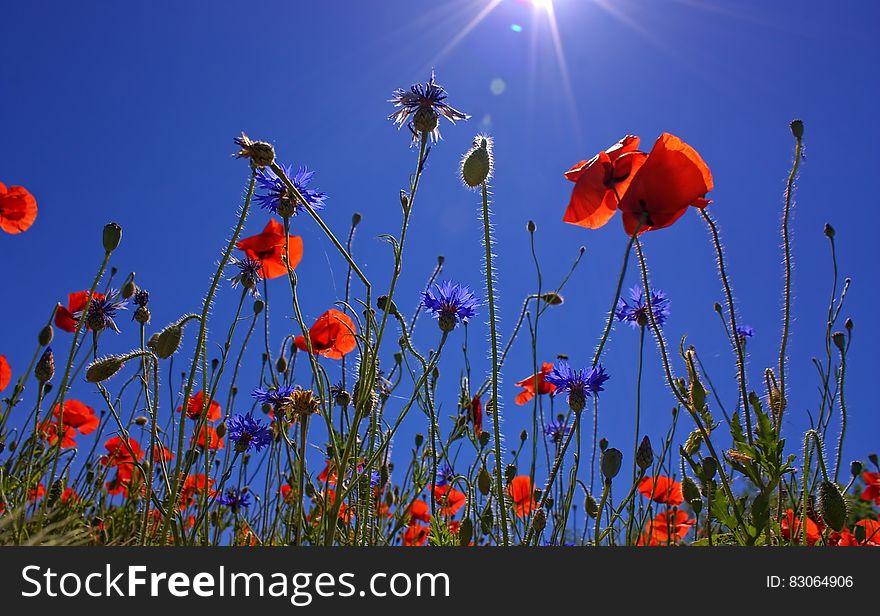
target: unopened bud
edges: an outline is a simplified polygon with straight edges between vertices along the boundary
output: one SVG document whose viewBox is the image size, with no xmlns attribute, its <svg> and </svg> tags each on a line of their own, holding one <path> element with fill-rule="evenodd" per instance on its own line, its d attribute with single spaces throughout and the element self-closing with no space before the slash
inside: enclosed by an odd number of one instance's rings
<svg viewBox="0 0 880 616">
<path fill-rule="evenodd" d="M 792 133 L 795 138 L 799 140 L 803 138 L 804 132 L 804 124 L 802 120 L 797 119 L 790 122 L 790 128 Z"/>
<path fill-rule="evenodd" d="M 128 358 L 120 356 L 110 356 L 93 361 L 88 367 L 85 376 L 87 381 L 91 383 L 98 383 L 108 379 L 117 373 L 121 369 Z"/>
<path fill-rule="evenodd" d="M 121 240 L 122 234 L 122 228 L 115 222 L 106 224 L 103 230 L 103 245 L 105 252 L 110 253 L 114 251 L 118 246 Z"/>
<path fill-rule="evenodd" d="M 637 450 L 636 457 L 636 462 L 639 468 L 644 471 L 653 464 L 653 450 L 648 436 L 645 436 Z"/>
<path fill-rule="evenodd" d="M 44 347 L 49 345 L 52 341 L 54 337 L 54 328 L 50 325 L 46 325 L 41 329 L 39 333 L 38 338 L 39 345 Z"/>
<path fill-rule="evenodd" d="M 491 138 L 484 136 L 477 136 L 474 141 L 472 148 L 466 153 L 462 161 L 461 168 L 461 174 L 463 182 L 468 186 L 472 188 L 476 188 L 488 180 L 491 175 L 493 166 L 492 143 Z"/>
<path fill-rule="evenodd" d="M 533 220 L 529 220 L 527 224 L 527 231 L 530 233 L 534 233 L 536 230 L 536 225 L 534 221 Z"/>
<path fill-rule="evenodd" d="M 38 381 L 45 384 L 53 378 L 55 371 L 55 365 L 54 356 L 51 347 L 47 347 L 34 368 L 34 374 Z"/>
<path fill-rule="evenodd" d="M 619 473 L 623 459 L 623 455 L 621 451 L 615 448 L 609 448 L 602 452 L 601 461 L 601 470 L 607 481 L 611 481 Z"/>
<path fill-rule="evenodd" d="M 835 229 L 830 224 L 826 223 L 823 230 L 825 235 L 829 238 L 834 238 L 835 234 Z"/>
</svg>

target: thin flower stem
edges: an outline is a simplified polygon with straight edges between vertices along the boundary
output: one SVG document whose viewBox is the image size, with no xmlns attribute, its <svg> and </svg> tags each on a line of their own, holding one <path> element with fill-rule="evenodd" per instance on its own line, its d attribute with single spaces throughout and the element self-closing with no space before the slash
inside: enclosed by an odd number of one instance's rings
<svg viewBox="0 0 880 616">
<path fill-rule="evenodd" d="M 796 140 L 793 165 L 787 181 L 782 228 L 785 270 L 783 321 L 783 328 L 780 346 L 779 361 L 780 405 L 784 408 L 786 391 L 786 351 L 790 325 L 791 291 L 792 265 L 789 226 L 794 187 L 800 162 L 802 156 L 803 144 L 801 136 L 797 136 Z"/>
<path fill-rule="evenodd" d="M 635 436 L 633 452 L 632 471 L 633 484 L 635 485 L 638 471 L 636 458 L 638 453 L 639 446 L 640 426 L 641 388 L 641 383 L 642 377 L 645 334 L 645 326 L 640 324 L 639 331 L 639 340 L 638 363 L 636 385 L 635 431 Z M 632 540 L 632 524 L 635 513 L 635 502 L 633 499 L 629 507 L 629 515 L 627 526 L 626 539 L 628 543 Z"/>
</svg>

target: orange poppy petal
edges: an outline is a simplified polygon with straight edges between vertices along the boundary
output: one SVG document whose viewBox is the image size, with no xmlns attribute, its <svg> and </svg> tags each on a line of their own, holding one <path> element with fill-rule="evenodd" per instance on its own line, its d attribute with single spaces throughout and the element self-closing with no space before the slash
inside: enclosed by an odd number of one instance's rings
<svg viewBox="0 0 880 616">
<path fill-rule="evenodd" d="M 17 234 L 25 231 L 32 226 L 37 216 L 37 206 L 35 198 L 22 186 L 12 186 L 8 188 L 0 182 L 0 229 L 11 234 Z"/>
<path fill-rule="evenodd" d="M 11 368 L 5 356 L 6 355 L 0 355 L 0 391 L 3 391 L 9 384 L 11 380 L 12 373 Z"/>
</svg>

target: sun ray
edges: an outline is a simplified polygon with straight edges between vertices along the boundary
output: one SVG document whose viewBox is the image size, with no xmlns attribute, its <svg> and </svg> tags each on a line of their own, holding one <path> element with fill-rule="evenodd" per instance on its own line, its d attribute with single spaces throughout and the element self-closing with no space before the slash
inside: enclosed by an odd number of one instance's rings
<svg viewBox="0 0 880 616">
<path fill-rule="evenodd" d="M 577 107 L 566 60 L 555 12 L 552 2 L 548 2 L 539 6 L 546 11 L 547 16 L 559 71 L 561 76 L 566 102 L 570 109 L 571 114 L 576 137 L 579 143 L 582 139 L 581 127 L 577 111 Z"/>
<path fill-rule="evenodd" d="M 442 59 L 447 55 L 475 28 L 503 1 L 501 0 L 488 0 L 485 6 L 433 57 L 427 68 L 435 66 Z"/>
</svg>

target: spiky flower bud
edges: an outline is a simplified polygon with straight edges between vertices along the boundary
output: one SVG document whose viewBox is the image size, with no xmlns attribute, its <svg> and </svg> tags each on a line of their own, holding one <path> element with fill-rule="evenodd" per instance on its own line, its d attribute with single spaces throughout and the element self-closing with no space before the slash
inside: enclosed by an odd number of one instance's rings
<svg viewBox="0 0 880 616">
<path fill-rule="evenodd" d="M 476 188 L 485 182 L 490 178 L 493 168 L 492 139 L 483 135 L 475 137 L 472 148 L 465 155 L 461 164 L 461 174 L 463 182 L 470 188 Z"/>
<path fill-rule="evenodd" d="M 837 485 L 829 481 L 823 481 L 819 487 L 819 495 L 818 506 L 820 514 L 827 525 L 834 530 L 839 532 L 845 527 L 848 515 L 848 510 L 846 502 Z"/>
<path fill-rule="evenodd" d="M 602 451 L 601 462 L 601 470 L 607 481 L 611 481 L 619 473 L 623 459 L 623 455 L 621 451 L 615 448 L 610 448 Z"/>
<path fill-rule="evenodd" d="M 275 161 L 275 153 L 274 148 L 271 144 L 260 141 L 252 141 L 246 134 L 242 132 L 241 136 L 234 139 L 235 144 L 239 146 L 239 151 L 233 155 L 236 158 L 248 158 L 253 166 L 257 168 L 269 167 Z"/>
<path fill-rule="evenodd" d="M 34 368 L 34 374 L 38 381 L 45 384 L 53 378 L 55 371 L 55 366 L 54 355 L 51 347 L 47 347 Z"/>
<path fill-rule="evenodd" d="M 639 468 L 644 471 L 652 465 L 653 461 L 653 450 L 648 436 L 646 435 L 638 448 L 636 455 L 636 463 Z"/>
<path fill-rule="evenodd" d="M 39 345 L 44 347 L 49 345 L 52 341 L 54 337 L 54 330 L 52 326 L 48 324 L 42 328 L 39 333 L 38 338 Z"/>
<path fill-rule="evenodd" d="M 431 106 L 423 106 L 418 109 L 413 116 L 412 125 L 415 131 L 426 134 L 432 133 L 438 126 L 439 115 Z"/>
<path fill-rule="evenodd" d="M 174 323 L 170 324 L 160 332 L 152 335 L 148 343 L 149 348 L 161 359 L 165 359 L 176 353 L 180 346 L 182 341 L 183 328 L 189 320 L 199 318 L 194 315 L 186 315 Z"/>
<path fill-rule="evenodd" d="M 108 379 L 117 373 L 123 366 L 129 357 L 121 356 L 110 356 L 96 360 L 89 365 L 86 371 L 86 380 L 91 383 L 97 383 Z"/>
<path fill-rule="evenodd" d="M 115 221 L 104 225 L 102 241 L 105 252 L 110 253 L 114 251 L 118 246 L 121 240 L 122 234 L 122 229 Z"/>
</svg>

